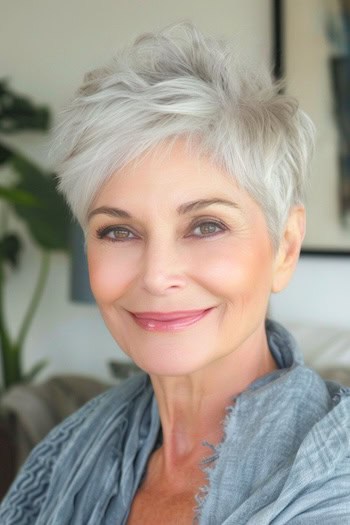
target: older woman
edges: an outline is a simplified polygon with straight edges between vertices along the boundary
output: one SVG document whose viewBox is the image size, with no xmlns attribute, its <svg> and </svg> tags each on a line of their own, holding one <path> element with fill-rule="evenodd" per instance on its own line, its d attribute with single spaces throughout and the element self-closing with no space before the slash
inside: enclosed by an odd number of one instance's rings
<svg viewBox="0 0 350 525">
<path fill-rule="evenodd" d="M 144 371 L 92 401 L 54 430 L 33 452 L 10 491 L 0 511 L 1 525 L 189 524 L 195 521 L 207 525 L 343 524 L 350 522 L 350 391 L 334 383 L 327 383 L 305 365 L 293 339 L 281 326 L 265 319 L 270 293 L 284 289 L 296 265 L 305 229 L 304 195 L 313 133 L 312 125 L 293 99 L 280 95 L 267 73 L 240 65 L 228 45 L 206 37 L 189 24 L 181 24 L 156 34 L 146 34 L 120 53 L 110 67 L 91 73 L 66 111 L 58 138 L 60 186 L 85 232 L 92 289 L 106 325 L 124 352 Z"/>
</svg>

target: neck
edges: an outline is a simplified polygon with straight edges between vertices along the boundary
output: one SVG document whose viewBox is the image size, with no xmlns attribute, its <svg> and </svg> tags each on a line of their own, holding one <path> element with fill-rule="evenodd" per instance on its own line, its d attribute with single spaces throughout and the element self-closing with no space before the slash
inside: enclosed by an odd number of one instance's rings
<svg viewBox="0 0 350 525">
<path fill-rule="evenodd" d="M 216 445 L 223 439 L 223 422 L 227 407 L 232 404 L 234 397 L 246 389 L 254 380 L 267 374 L 277 368 L 276 364 L 269 350 L 264 328 L 259 333 L 255 334 L 240 347 L 226 356 L 219 359 L 205 368 L 186 376 L 177 377 L 151 376 L 153 386 L 158 403 L 163 435 L 163 444 L 160 450 L 164 472 L 170 475 L 174 472 L 174 468 L 195 462 L 199 459 L 211 454 L 210 447 L 203 447 L 203 441 Z"/>
</svg>

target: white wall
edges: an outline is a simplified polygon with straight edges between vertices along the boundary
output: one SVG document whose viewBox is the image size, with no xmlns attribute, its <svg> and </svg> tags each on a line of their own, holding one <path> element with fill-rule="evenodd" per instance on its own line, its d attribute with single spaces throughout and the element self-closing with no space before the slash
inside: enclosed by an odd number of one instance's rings
<svg viewBox="0 0 350 525">
<path fill-rule="evenodd" d="M 270 0 L 223 0 L 215 2 L 208 0 L 158 0 L 104 0 L 99 2 L 92 0 L 63 0 L 52 2 L 45 0 L 28 0 L 24 2 L 0 0 L 0 75 L 8 77 L 16 90 L 32 96 L 39 102 L 49 104 L 55 114 L 79 84 L 85 72 L 109 61 L 113 51 L 139 33 L 185 18 L 193 20 L 201 29 L 236 40 L 249 59 L 268 62 L 271 55 L 271 25 Z M 69 263 L 67 255 L 59 254 L 53 257 L 48 286 L 25 347 L 24 361 L 27 367 L 41 357 L 48 357 L 50 365 L 42 376 L 57 372 L 81 372 L 108 379 L 106 361 L 123 355 L 105 329 L 95 306 L 74 304 L 69 301 Z M 7 294 L 8 320 L 13 334 L 17 330 L 31 292 L 38 269 L 38 253 L 25 235 L 26 242 L 24 255 L 20 270 L 9 276 Z M 48 165 L 47 156 L 48 142 L 46 138 L 25 134 L 15 143 L 40 163 Z M 317 305 L 319 301 L 314 293 L 311 297 L 302 277 L 300 286 L 292 293 L 301 300 L 295 300 L 292 307 L 299 313 L 307 297 Z M 333 271 L 333 262 L 326 262 L 326 271 L 334 274 L 337 299 L 342 294 L 344 279 L 350 281 L 348 267 L 342 277 Z M 285 306 L 276 303 L 277 317 Z M 349 291 L 343 303 L 348 304 Z"/>
<path fill-rule="evenodd" d="M 286 324 L 295 323 L 308 323 L 313 325 L 324 324 L 334 327 L 346 328 L 350 333 L 350 256 L 344 257 L 324 257 L 306 255 L 301 257 L 298 266 L 290 284 L 283 292 L 271 296 L 270 305 L 270 316 Z"/>
</svg>

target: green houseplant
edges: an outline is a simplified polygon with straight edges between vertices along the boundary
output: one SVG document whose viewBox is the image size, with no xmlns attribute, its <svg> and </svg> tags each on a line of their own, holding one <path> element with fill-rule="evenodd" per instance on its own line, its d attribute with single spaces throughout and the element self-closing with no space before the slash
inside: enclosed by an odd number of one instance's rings
<svg viewBox="0 0 350 525">
<path fill-rule="evenodd" d="M 17 383 L 31 380 L 44 366 L 45 362 L 39 362 L 30 370 L 25 373 L 22 366 L 22 358 L 23 348 L 27 334 L 43 292 L 48 274 L 50 259 L 50 252 L 54 250 L 67 250 L 68 244 L 69 214 L 62 197 L 56 192 L 53 174 L 48 173 L 9 145 L 5 138 L 22 131 L 46 131 L 49 127 L 50 116 L 48 108 L 37 106 L 27 98 L 14 93 L 8 86 L 7 82 L 0 80 L 0 168 L 9 167 L 15 175 L 15 181 L 9 185 L 0 181 L 0 355 L 2 370 L 1 389 L 5 390 Z M 12 335 L 7 325 L 4 298 L 4 290 L 8 272 L 15 271 L 20 259 L 22 243 L 19 233 L 8 228 L 8 216 L 13 213 L 24 222 L 31 237 L 41 252 L 41 261 L 36 284 L 17 335 Z"/>
</svg>

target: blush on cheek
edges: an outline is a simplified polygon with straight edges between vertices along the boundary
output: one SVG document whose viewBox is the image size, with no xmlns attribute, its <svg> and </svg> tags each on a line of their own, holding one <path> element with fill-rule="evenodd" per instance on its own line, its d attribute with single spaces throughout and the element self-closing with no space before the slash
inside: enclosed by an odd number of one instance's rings
<svg viewBox="0 0 350 525">
<path fill-rule="evenodd" d="M 118 298 L 121 293 L 126 279 L 127 279 L 126 268 L 121 268 L 120 265 L 116 265 L 109 259 L 95 253 L 90 253 L 88 256 L 88 266 L 91 290 L 97 301 L 105 303 L 112 302 Z"/>
<path fill-rule="evenodd" d="M 142 251 L 139 247 L 117 246 L 113 243 L 97 241 L 92 240 L 88 246 L 87 255 L 89 272 L 91 288 L 95 296 L 107 293 L 108 296 L 113 300 L 119 297 L 121 289 L 126 288 L 133 279 L 138 275 L 140 264 L 140 260 L 142 260 Z"/>
<path fill-rule="evenodd" d="M 248 265 L 241 262 L 238 257 L 232 257 L 232 255 L 226 253 L 222 257 L 219 253 L 217 257 L 213 257 L 202 260 L 200 267 L 201 268 L 200 277 L 207 286 L 212 283 L 216 295 L 219 290 L 222 290 L 222 295 L 226 295 L 229 290 L 234 291 L 234 290 L 238 291 L 242 288 L 246 288 L 247 276 Z"/>
<path fill-rule="evenodd" d="M 269 295 L 271 276 L 271 257 L 265 246 L 262 246 L 258 258 L 255 251 L 249 250 L 244 251 L 244 246 L 239 250 L 235 251 L 231 245 L 220 250 L 203 259 L 200 265 L 201 270 L 200 277 L 208 288 L 212 282 L 212 290 L 217 296 L 218 292 L 223 298 L 228 297 L 236 302 L 240 298 L 249 301 L 249 297 Z M 256 243 L 259 244 L 259 238 Z"/>
</svg>

